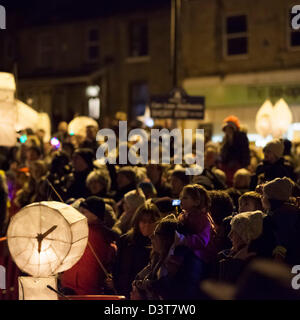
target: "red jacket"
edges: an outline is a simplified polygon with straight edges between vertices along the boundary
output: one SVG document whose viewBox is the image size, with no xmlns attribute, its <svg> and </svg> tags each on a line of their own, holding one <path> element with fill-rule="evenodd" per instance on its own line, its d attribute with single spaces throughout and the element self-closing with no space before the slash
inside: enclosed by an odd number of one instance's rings
<svg viewBox="0 0 300 320">
<path fill-rule="evenodd" d="M 88 244 L 84 253 L 80 260 L 70 269 L 64 272 L 61 277 L 61 283 L 62 287 L 67 287 L 73 289 L 77 295 L 90 295 L 103 294 L 103 289 L 106 276 L 104 272 L 98 263 Z M 109 272 L 109 268 L 116 254 L 116 248 L 107 231 L 99 224 L 89 224 L 89 233 L 88 240 L 97 256 L 104 266 Z"/>
</svg>

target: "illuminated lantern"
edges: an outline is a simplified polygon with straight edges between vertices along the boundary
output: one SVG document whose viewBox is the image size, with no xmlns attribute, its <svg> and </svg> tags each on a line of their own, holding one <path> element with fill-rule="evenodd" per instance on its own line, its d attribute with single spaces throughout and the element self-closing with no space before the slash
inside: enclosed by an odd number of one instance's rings
<svg viewBox="0 0 300 320">
<path fill-rule="evenodd" d="M 281 138 L 287 131 L 292 122 L 292 114 L 289 107 L 285 101 L 283 100 L 285 99 L 280 99 L 275 105 L 273 109 L 272 122 L 272 133 L 274 138 Z"/>
<path fill-rule="evenodd" d="M 0 101 L 4 101 L 12 103 L 14 103 L 14 98 L 16 87 L 14 76 L 13 74 L 2 72 L 0 72 Z"/>
<path fill-rule="evenodd" d="M 1 129 L 0 138 L 0 146 L 4 146 L 8 147 L 15 146 L 17 138 L 15 129 L 16 117 L 16 106 L 14 96 L 16 88 L 15 81 L 13 74 L 8 73 L 0 72 L 0 125 Z"/>
<path fill-rule="evenodd" d="M 39 113 L 36 111 L 31 107 L 19 100 L 16 100 L 17 110 L 17 120 L 15 126 L 16 131 L 23 130 L 27 128 L 32 128 L 35 132 L 39 119 Z"/>
<path fill-rule="evenodd" d="M 69 134 L 72 135 L 79 135 L 85 137 L 86 135 L 86 127 L 89 126 L 94 126 L 98 128 L 98 123 L 92 118 L 85 116 L 79 116 L 75 118 L 69 123 L 68 130 Z"/>
<path fill-rule="evenodd" d="M 32 276 L 27 278 L 23 285 L 27 283 L 34 287 L 38 283 L 44 283 L 36 278 L 45 278 L 52 276 L 69 269 L 80 259 L 84 252 L 88 241 L 88 226 L 86 217 L 72 207 L 63 203 L 52 201 L 43 201 L 45 202 L 33 203 L 23 208 L 15 215 L 11 219 L 7 233 L 7 238 L 9 250 L 13 259 L 20 270 Z M 54 296 L 48 288 L 49 294 L 49 299 Z M 34 289 L 37 294 L 35 299 L 39 299 L 38 290 Z M 23 288 L 25 293 L 27 288 Z"/>
<path fill-rule="evenodd" d="M 28 277 L 24 276 L 18 278 L 19 286 L 19 300 L 58 300 L 57 294 L 53 291 L 49 290 L 47 287 L 49 284 L 53 289 L 57 290 L 57 281 L 56 277 L 50 277 L 40 278 Z"/>
<path fill-rule="evenodd" d="M 37 130 L 39 129 L 43 129 L 45 131 L 44 142 L 48 142 L 50 140 L 51 136 L 51 122 L 48 114 L 44 112 L 40 113 L 38 113 L 38 117 Z"/>
<path fill-rule="evenodd" d="M 265 102 L 258 111 L 256 115 L 256 129 L 259 134 L 265 138 L 266 137 L 270 134 L 272 133 L 272 126 L 273 112 L 273 108 L 272 104 L 269 99 L 265 101 Z"/>
</svg>

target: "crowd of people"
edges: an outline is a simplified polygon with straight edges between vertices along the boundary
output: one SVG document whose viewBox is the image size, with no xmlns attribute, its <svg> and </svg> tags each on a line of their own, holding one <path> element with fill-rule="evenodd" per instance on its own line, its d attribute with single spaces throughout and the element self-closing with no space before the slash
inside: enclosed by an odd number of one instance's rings
<svg viewBox="0 0 300 320">
<path fill-rule="evenodd" d="M 25 143 L 17 142 L 14 148 L 1 148 L 0 161 L 0 237 L 5 237 L 10 218 L 28 204 L 41 201 L 64 201 L 87 217 L 89 229 L 89 244 L 80 260 L 70 269 L 59 275 L 59 291 L 65 295 L 120 295 L 132 300 L 211 299 L 299 299 L 299 294 L 291 285 L 292 278 L 291 269 L 294 265 L 300 265 L 300 213 L 299 204 L 300 162 L 297 145 L 285 139 L 272 139 L 262 150 L 250 144 L 238 118 L 231 116 L 223 120 L 224 138 L 221 144 L 205 140 L 204 165 L 201 175 L 187 175 L 185 170 L 187 165 L 152 163 L 136 165 L 104 164 L 96 160 L 96 152 L 99 145 L 96 139 L 97 127 L 88 126 L 84 138 L 67 133 L 67 124 L 62 123 L 54 135 L 60 142 L 59 146 L 43 141 L 43 131 L 35 132 L 29 129 L 23 131 L 27 138 Z M 2 257 L 7 256 L 6 247 L 2 241 Z M 5 291 L 0 294 L 5 299 Z"/>
</svg>

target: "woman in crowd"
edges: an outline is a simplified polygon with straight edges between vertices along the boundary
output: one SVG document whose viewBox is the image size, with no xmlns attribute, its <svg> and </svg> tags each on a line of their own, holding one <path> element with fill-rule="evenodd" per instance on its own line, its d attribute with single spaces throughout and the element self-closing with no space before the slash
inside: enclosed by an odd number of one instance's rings
<svg viewBox="0 0 300 320">
<path fill-rule="evenodd" d="M 234 116 L 230 116 L 224 119 L 222 128 L 225 134 L 224 138 L 222 142 L 221 151 L 221 169 L 226 173 L 227 179 L 227 184 L 229 187 L 232 186 L 234 173 L 241 168 L 247 168 L 250 163 L 250 155 L 249 142 L 247 136 L 245 132 L 241 130 L 240 122 L 238 118 Z"/>
<path fill-rule="evenodd" d="M 127 299 L 130 297 L 131 285 L 137 274 L 139 272 L 148 264 L 150 258 L 151 244 L 150 236 L 152 235 L 157 222 L 160 218 L 160 213 L 156 205 L 152 203 L 148 200 L 138 208 L 135 214 L 134 219 L 133 227 L 117 241 L 117 246 L 118 250 L 116 260 L 114 264 L 113 273 L 114 286 L 118 293 L 118 294 L 125 295 Z"/>
<path fill-rule="evenodd" d="M 87 187 L 90 191 L 90 195 L 94 195 L 102 198 L 106 198 L 110 197 L 110 193 L 109 195 L 111 184 L 111 179 L 109 175 L 109 172 L 105 169 L 96 169 L 98 170 L 94 170 L 87 176 L 86 183 Z"/>
<path fill-rule="evenodd" d="M 178 221 L 173 214 L 162 219 L 155 229 L 154 233 L 151 238 L 152 248 L 151 261 L 137 276 L 132 285 L 131 300 L 138 300 L 142 299 L 153 300 L 176 300 L 196 299 L 198 296 L 198 287 L 203 275 L 198 271 L 201 270 L 201 262 L 194 254 L 192 250 L 185 246 L 178 245 L 178 235 L 177 231 L 178 225 Z"/>
<path fill-rule="evenodd" d="M 139 206 L 145 203 L 146 199 L 141 189 L 137 188 L 136 190 L 133 190 L 125 194 L 123 206 L 124 210 L 114 227 L 115 228 L 120 229 L 121 233 L 123 234 L 127 232 L 132 228 L 134 215 L 136 211 Z"/>
<path fill-rule="evenodd" d="M 219 280 L 229 282 L 236 282 L 246 265 L 256 256 L 256 252 L 251 246 L 253 240 L 259 238 L 263 231 L 263 213 L 260 211 L 256 211 L 252 212 L 246 212 L 235 215 L 230 222 L 231 226 L 231 230 L 228 236 L 232 243 L 232 247 L 229 252 L 225 250 L 219 253 L 220 260 L 219 263 Z"/>
</svg>

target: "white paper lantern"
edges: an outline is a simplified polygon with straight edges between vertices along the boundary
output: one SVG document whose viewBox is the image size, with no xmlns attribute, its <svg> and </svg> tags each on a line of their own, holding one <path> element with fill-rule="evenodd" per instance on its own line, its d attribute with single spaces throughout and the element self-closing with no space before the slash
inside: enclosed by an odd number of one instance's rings
<svg viewBox="0 0 300 320">
<path fill-rule="evenodd" d="M 14 98 L 16 87 L 14 76 L 14 75 L 10 73 L 0 72 L 0 101 L 10 102 L 12 103 L 14 102 Z"/>
<path fill-rule="evenodd" d="M 88 229 L 87 218 L 71 206 L 59 202 L 51 201 L 44 201 L 46 202 L 34 203 L 23 208 L 16 215 L 12 217 L 7 233 L 8 246 L 12 257 L 19 269 L 26 273 L 35 277 L 45 277 L 62 272 L 70 268 L 80 259 L 84 252 L 88 241 Z"/>
<path fill-rule="evenodd" d="M 69 134 L 81 135 L 81 136 L 85 137 L 86 135 L 86 127 L 89 126 L 96 126 L 98 129 L 98 123 L 92 118 L 85 116 L 80 116 L 75 118 L 69 123 L 68 130 Z"/>
<path fill-rule="evenodd" d="M 57 281 L 56 277 L 37 278 L 35 277 L 18 277 L 19 289 L 19 300 L 58 300 L 58 297 L 56 293 L 48 288 L 47 287 L 49 284 L 53 289 L 57 290 Z"/>
<path fill-rule="evenodd" d="M 31 107 L 19 100 L 16 100 L 17 108 L 17 117 L 16 121 L 15 128 L 17 131 L 26 129 L 27 128 L 31 128 L 35 131 L 37 127 L 39 120 L 39 113 Z"/>
<path fill-rule="evenodd" d="M 273 106 L 269 99 L 265 101 L 265 102 L 258 111 L 256 115 L 256 129 L 259 134 L 265 138 L 266 137 L 270 134 L 272 133 Z"/>
<path fill-rule="evenodd" d="M 45 131 L 44 142 L 49 142 L 51 138 L 51 122 L 48 114 L 46 113 L 38 113 L 38 117 L 37 130 L 39 129 L 43 129 Z"/>
<path fill-rule="evenodd" d="M 287 131 L 292 122 L 292 114 L 290 109 L 288 105 L 284 100 L 285 99 L 280 99 L 275 105 L 273 109 L 272 122 L 272 133 L 274 138 L 281 138 Z"/>
<path fill-rule="evenodd" d="M 11 147 L 16 145 L 17 137 L 15 128 L 16 118 L 17 109 L 16 104 L 12 102 L 8 102 L 0 101 L 0 125 L 1 129 L 0 134 L 0 146 L 4 146 Z"/>
</svg>

